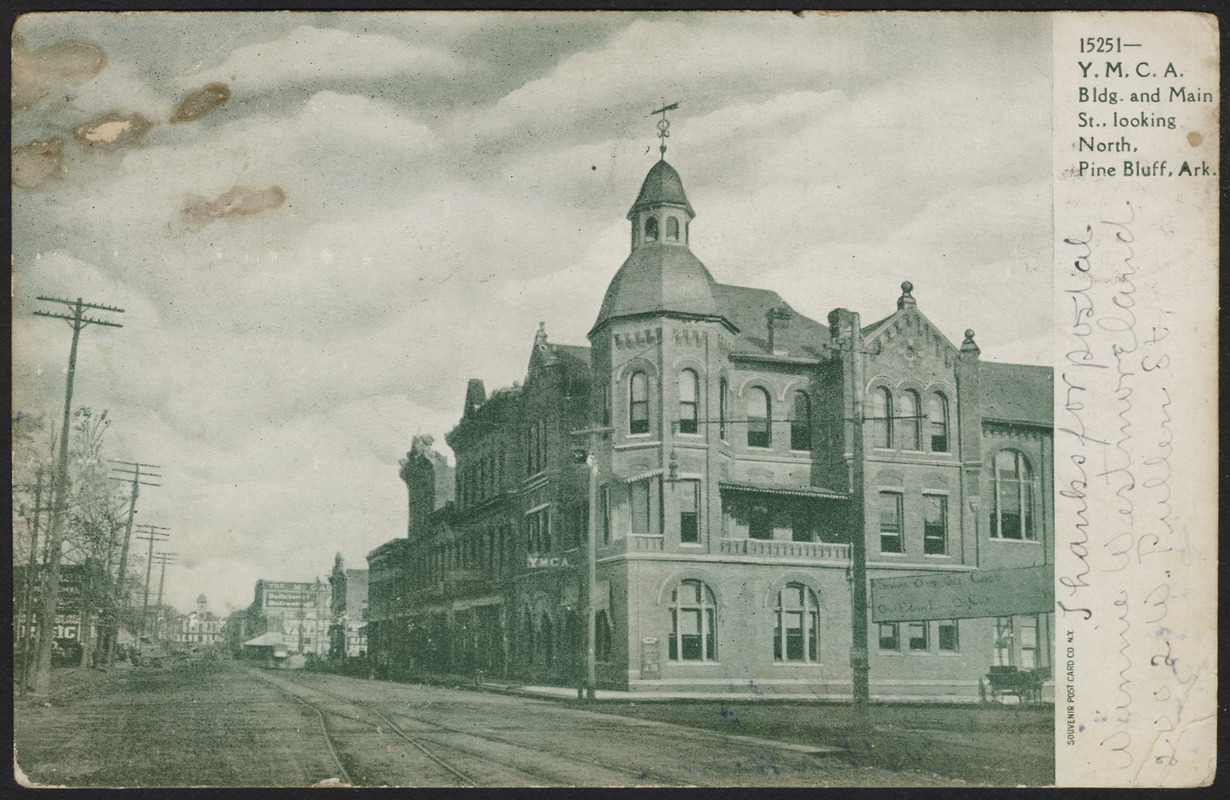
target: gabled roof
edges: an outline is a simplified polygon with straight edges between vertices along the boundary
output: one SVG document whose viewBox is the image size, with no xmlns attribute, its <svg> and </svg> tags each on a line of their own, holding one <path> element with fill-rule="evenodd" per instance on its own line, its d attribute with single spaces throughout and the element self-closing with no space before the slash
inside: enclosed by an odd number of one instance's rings
<svg viewBox="0 0 1230 800">
<path fill-rule="evenodd" d="M 1051 427 L 1054 423 L 1053 400 L 1053 371 L 1052 367 L 981 361 L 980 365 L 979 378 L 981 413 L 984 420 L 1014 422 Z"/>
<path fill-rule="evenodd" d="M 794 354 L 808 353 L 820 356 L 824 345 L 830 338 L 828 327 L 795 311 L 776 292 L 769 290 L 714 283 L 714 295 L 722 314 L 740 330 L 735 347 L 744 352 L 768 352 L 768 314 L 771 309 L 788 308 L 792 315 L 782 334 L 781 329 L 775 334 L 776 346 Z"/>
</svg>

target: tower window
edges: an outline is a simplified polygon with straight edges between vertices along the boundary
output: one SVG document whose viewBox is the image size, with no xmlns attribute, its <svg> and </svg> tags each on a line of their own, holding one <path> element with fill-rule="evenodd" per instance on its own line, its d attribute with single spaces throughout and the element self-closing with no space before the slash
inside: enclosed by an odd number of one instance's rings
<svg viewBox="0 0 1230 800">
<path fill-rule="evenodd" d="M 647 242 L 657 241 L 659 237 L 659 224 L 657 218 L 651 216 L 646 219 L 644 227 L 644 237 Z"/>
<path fill-rule="evenodd" d="M 727 424 L 728 396 L 729 388 L 726 378 L 721 378 L 719 384 L 719 435 L 722 440 L 727 440 Z"/>
<path fill-rule="evenodd" d="M 644 372 L 636 372 L 630 378 L 629 434 L 643 434 L 649 432 L 648 402 L 648 390 L 647 377 Z"/>
<path fill-rule="evenodd" d="M 666 239 L 669 241 L 679 241 L 679 220 L 675 217 L 672 216 L 667 218 L 666 227 Z"/>
<path fill-rule="evenodd" d="M 697 407 L 698 381 L 696 373 L 688 368 L 680 372 L 679 391 L 680 395 L 679 428 L 680 433 L 696 434 L 697 430 Z"/>
</svg>

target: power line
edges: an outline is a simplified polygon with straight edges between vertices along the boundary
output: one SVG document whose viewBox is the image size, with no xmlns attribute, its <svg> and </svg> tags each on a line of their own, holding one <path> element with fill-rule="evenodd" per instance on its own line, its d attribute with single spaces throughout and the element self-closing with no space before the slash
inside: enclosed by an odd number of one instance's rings
<svg viewBox="0 0 1230 800">
<path fill-rule="evenodd" d="M 150 591 L 150 581 L 152 573 L 153 557 L 153 547 L 155 542 L 165 542 L 170 537 L 170 528 L 146 524 L 139 527 L 144 535 L 136 538 L 149 542 L 149 554 L 147 558 L 147 572 L 145 582 L 144 600 L 140 626 L 141 632 L 144 635 L 147 622 L 148 606 Z"/>
<path fill-rule="evenodd" d="M 112 664 L 116 655 L 121 616 L 118 612 L 121 607 L 127 608 L 129 599 L 124 589 L 128 566 L 129 549 L 140 486 L 158 487 L 160 484 L 141 480 L 145 477 L 162 478 L 159 474 L 147 470 L 162 469 L 157 465 L 111 459 L 111 463 L 123 465 L 123 467 L 112 467 L 112 471 L 119 474 L 108 476 L 113 480 L 132 481 L 132 487 L 129 502 L 129 509 L 115 587 L 115 599 L 117 614 L 114 629 L 110 632 L 106 655 L 106 662 L 108 666 Z"/>
</svg>

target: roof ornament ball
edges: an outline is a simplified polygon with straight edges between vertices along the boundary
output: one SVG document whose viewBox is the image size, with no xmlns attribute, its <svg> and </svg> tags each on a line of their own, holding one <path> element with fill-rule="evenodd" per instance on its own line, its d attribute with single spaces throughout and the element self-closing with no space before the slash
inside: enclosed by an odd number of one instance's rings
<svg viewBox="0 0 1230 800">
<path fill-rule="evenodd" d="M 659 148 L 660 154 L 660 160 L 664 160 L 664 155 L 666 151 L 665 139 L 669 137 L 669 128 L 670 124 L 666 117 L 666 112 L 677 109 L 679 106 L 678 102 L 668 105 L 663 104 L 661 108 L 651 112 L 650 116 L 657 114 L 661 114 L 661 119 L 657 122 L 658 133 L 661 143 Z"/>
<path fill-rule="evenodd" d="M 909 281 L 905 281 L 901 284 L 902 294 L 897 303 L 899 309 L 903 309 L 907 306 L 916 306 L 916 301 L 912 294 L 913 284 Z"/>
<path fill-rule="evenodd" d="M 964 333 L 964 340 L 960 349 L 963 352 L 970 352 L 979 353 L 980 349 L 974 340 L 975 333 L 973 329 L 967 329 Z"/>
</svg>

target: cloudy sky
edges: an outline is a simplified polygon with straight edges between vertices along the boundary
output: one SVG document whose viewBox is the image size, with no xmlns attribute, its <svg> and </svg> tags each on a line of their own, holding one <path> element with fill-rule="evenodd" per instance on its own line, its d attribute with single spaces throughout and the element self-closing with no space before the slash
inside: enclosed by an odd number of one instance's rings
<svg viewBox="0 0 1230 800">
<path fill-rule="evenodd" d="M 16 27 L 13 218 L 13 411 L 58 415 L 69 343 L 68 327 L 32 316 L 40 294 L 123 307 L 122 329 L 91 327 L 82 336 L 74 403 L 111 411 L 108 457 L 162 465 L 162 486 L 141 495 L 140 521 L 170 527 L 179 565 L 167 570 L 168 601 L 185 609 L 201 591 L 221 614 L 250 602 L 256 578 L 307 580 L 328 575 L 335 551 L 360 568 L 369 549 L 405 533 L 405 495 L 396 466 L 418 432 L 442 438 L 459 417 L 467 377 L 481 377 L 489 390 L 522 379 L 539 320 L 556 343 L 584 344 L 608 282 L 628 252 L 626 212 L 658 154 L 652 108 L 675 101 L 667 152 L 697 212 L 691 247 L 719 281 L 777 290 L 800 312 L 818 319 L 842 305 L 873 321 L 893 311 L 902 280 L 912 280 L 920 308 L 956 343 L 972 327 L 987 360 L 1047 363 L 1050 310 L 1050 26 L 1045 16 L 946 15 L 273 13 L 269 14 L 48 15 L 23 18 Z"/>
</svg>

